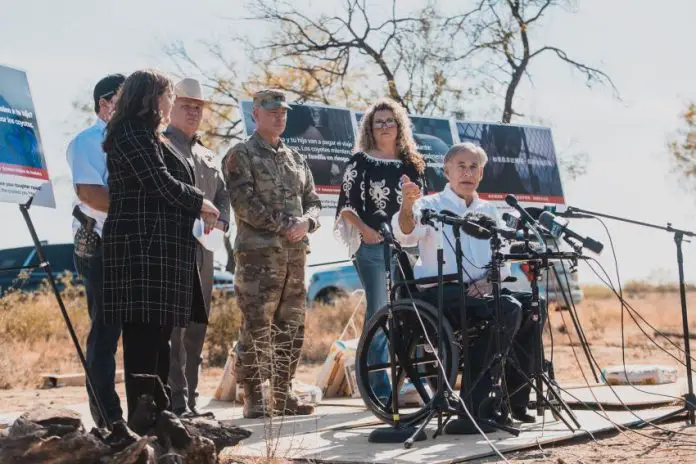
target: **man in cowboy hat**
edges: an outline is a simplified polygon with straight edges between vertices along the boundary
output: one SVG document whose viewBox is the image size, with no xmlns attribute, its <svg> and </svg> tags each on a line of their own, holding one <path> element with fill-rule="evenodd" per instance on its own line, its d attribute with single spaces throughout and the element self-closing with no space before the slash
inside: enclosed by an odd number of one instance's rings
<svg viewBox="0 0 696 464">
<path fill-rule="evenodd" d="M 206 102 L 200 84 L 196 79 L 186 78 L 175 84 L 175 101 L 171 111 L 170 124 L 163 134 L 165 151 L 174 152 L 188 161 L 195 176 L 195 186 L 202 190 L 206 198 L 212 201 L 220 212 L 219 220 L 224 225 L 229 224 L 230 205 L 223 178 L 214 161 L 214 153 L 202 145 L 197 135 Z M 171 359 L 169 379 L 172 409 L 175 414 L 181 415 L 189 411 L 194 415 L 198 415 L 196 404 L 199 369 L 202 360 L 201 356 L 207 325 L 198 323 L 192 323 L 186 328 L 175 328 L 172 333 L 171 346 Z M 213 253 L 199 244 L 197 250 L 197 260 L 206 312 L 210 313 L 213 280 Z M 214 226 L 214 219 L 204 218 L 208 230 Z"/>
</svg>

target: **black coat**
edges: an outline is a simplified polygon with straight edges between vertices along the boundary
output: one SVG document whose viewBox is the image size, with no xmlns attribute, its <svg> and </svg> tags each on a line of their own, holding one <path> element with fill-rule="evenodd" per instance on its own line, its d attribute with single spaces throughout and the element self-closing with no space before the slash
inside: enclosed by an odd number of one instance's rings
<svg viewBox="0 0 696 464">
<path fill-rule="evenodd" d="M 107 153 L 108 183 L 110 198 L 108 215 L 103 228 L 104 276 L 103 294 L 105 319 L 107 323 L 116 321 L 185 327 L 190 321 L 207 323 L 195 257 L 196 241 L 192 234 L 194 219 L 199 216 L 203 199 L 203 193 L 193 186 L 195 177 L 191 166 L 181 158 L 179 163 L 169 163 L 169 168 L 165 165 L 160 141 L 139 119 L 125 120 L 114 129 L 113 145 Z"/>
</svg>

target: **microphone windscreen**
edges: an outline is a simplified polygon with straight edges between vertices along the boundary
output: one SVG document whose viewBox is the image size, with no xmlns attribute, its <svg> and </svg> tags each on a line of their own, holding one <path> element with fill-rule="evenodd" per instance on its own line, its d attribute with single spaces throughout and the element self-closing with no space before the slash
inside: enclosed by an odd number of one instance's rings
<svg viewBox="0 0 696 464">
<path fill-rule="evenodd" d="M 514 195 L 510 194 L 508 194 L 505 198 L 505 202 L 510 206 L 516 206 L 518 203 L 517 199 Z"/>
<path fill-rule="evenodd" d="M 541 214 L 545 211 L 543 208 L 533 207 L 529 207 L 525 209 L 533 219 L 538 220 Z"/>
<path fill-rule="evenodd" d="M 513 254 L 524 253 L 530 251 L 526 247 L 524 242 L 516 241 L 510 244 L 509 252 Z M 541 245 L 536 242 L 529 242 L 529 247 L 533 252 L 537 252 L 541 251 Z"/>
<path fill-rule="evenodd" d="M 538 219 L 539 223 L 544 227 L 549 230 L 551 230 L 553 226 L 555 218 L 555 215 L 547 211 L 543 211 L 540 215 Z"/>
</svg>

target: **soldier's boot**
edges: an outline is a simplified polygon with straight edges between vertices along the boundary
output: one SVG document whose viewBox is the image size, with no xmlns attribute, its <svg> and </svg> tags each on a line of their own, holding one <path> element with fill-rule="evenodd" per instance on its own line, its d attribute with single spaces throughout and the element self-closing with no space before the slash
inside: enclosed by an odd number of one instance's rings
<svg viewBox="0 0 696 464">
<path fill-rule="evenodd" d="M 269 410 L 264 403 L 261 386 L 260 384 L 249 382 L 243 383 L 244 396 L 243 417 L 251 419 L 256 418 L 267 417 L 270 415 Z"/>
<path fill-rule="evenodd" d="M 283 382 L 279 382 L 274 393 L 274 409 L 277 415 L 310 415 L 314 413 L 315 407 L 311 404 L 300 400 L 292 391 L 289 383 Z"/>
</svg>

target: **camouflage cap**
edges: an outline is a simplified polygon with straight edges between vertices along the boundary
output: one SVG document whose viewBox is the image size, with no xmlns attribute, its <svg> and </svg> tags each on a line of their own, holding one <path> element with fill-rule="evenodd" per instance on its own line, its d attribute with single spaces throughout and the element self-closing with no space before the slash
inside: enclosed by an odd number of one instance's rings
<svg viewBox="0 0 696 464">
<path fill-rule="evenodd" d="M 290 105 L 286 102 L 286 97 L 285 93 L 279 90 L 271 89 L 264 89 L 255 93 L 253 99 L 253 103 L 265 109 L 271 110 L 283 107 L 289 109 L 291 109 Z"/>
</svg>

